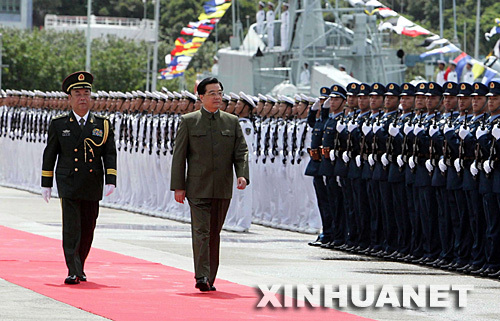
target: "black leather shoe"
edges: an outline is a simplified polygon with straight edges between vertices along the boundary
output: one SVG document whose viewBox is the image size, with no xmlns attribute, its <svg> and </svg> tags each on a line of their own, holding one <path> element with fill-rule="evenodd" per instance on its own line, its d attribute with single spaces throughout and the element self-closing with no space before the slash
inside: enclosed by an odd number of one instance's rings
<svg viewBox="0 0 500 321">
<path fill-rule="evenodd" d="M 313 242 L 309 242 L 308 245 L 310 246 L 314 246 L 318 247 L 322 245 L 323 244 L 320 237 L 316 237 L 318 238 Z"/>
<path fill-rule="evenodd" d="M 80 282 L 79 277 L 75 275 L 71 275 L 67 277 L 64 282 L 66 284 L 79 284 Z"/>
<path fill-rule="evenodd" d="M 212 285 L 211 287 L 210 285 L 210 291 L 216 291 L 216 287 Z"/>
<path fill-rule="evenodd" d="M 411 263 L 420 264 L 427 258 L 422 257 L 411 261 Z"/>
<path fill-rule="evenodd" d="M 479 267 L 474 266 L 470 264 L 467 264 L 457 268 L 455 270 L 460 273 L 466 273 L 466 274 L 470 273 L 470 268 L 473 267 L 473 270 L 477 270 Z"/>
<path fill-rule="evenodd" d="M 413 260 L 417 260 L 420 258 L 418 257 L 410 254 L 406 256 L 405 256 L 400 260 L 407 263 L 412 263 Z"/>
<path fill-rule="evenodd" d="M 82 275 L 78 277 L 81 282 L 87 282 L 87 279 L 85 274 L 84 271 Z"/>
<path fill-rule="evenodd" d="M 489 277 L 490 274 L 494 274 L 498 272 L 498 271 L 499 270 L 495 269 L 488 268 L 486 269 L 481 273 L 479 274 L 484 277 Z"/>
<path fill-rule="evenodd" d="M 433 266 L 438 263 L 441 262 L 441 259 L 438 258 L 438 259 L 431 261 L 426 262 L 425 265 L 429 266 Z"/>
<path fill-rule="evenodd" d="M 395 256 L 396 257 L 399 253 L 396 251 L 393 252 L 387 255 L 383 256 L 383 258 L 389 260 L 393 260 Z"/>
<path fill-rule="evenodd" d="M 472 275 L 478 276 L 482 274 L 486 269 L 487 268 L 483 267 L 477 270 L 473 270 L 469 273 Z"/>
<path fill-rule="evenodd" d="M 498 271 L 494 273 L 490 273 L 488 276 L 489 278 L 493 278 L 496 279 L 500 277 L 500 270 L 498 270 Z"/>
<path fill-rule="evenodd" d="M 202 278 L 198 278 L 196 282 L 195 288 L 199 289 L 200 291 L 205 292 L 210 291 L 210 287 L 209 282 L 207 277 L 200 277 Z"/>
<path fill-rule="evenodd" d="M 447 269 L 452 266 L 456 264 L 457 262 L 452 261 L 449 263 L 441 266 L 442 269 Z"/>
<path fill-rule="evenodd" d="M 368 247 L 366 249 L 359 251 L 359 254 L 368 255 L 372 250 L 372 248 Z"/>
</svg>

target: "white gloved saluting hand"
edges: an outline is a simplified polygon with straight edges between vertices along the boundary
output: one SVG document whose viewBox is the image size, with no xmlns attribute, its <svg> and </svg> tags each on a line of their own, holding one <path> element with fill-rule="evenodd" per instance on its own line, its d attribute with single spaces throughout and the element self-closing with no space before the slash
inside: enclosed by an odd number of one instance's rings
<svg viewBox="0 0 500 321">
<path fill-rule="evenodd" d="M 115 189 L 115 185 L 111 184 L 106 184 L 108 185 L 105 185 L 104 193 L 106 197 L 112 194 L 113 193 Z"/>
</svg>

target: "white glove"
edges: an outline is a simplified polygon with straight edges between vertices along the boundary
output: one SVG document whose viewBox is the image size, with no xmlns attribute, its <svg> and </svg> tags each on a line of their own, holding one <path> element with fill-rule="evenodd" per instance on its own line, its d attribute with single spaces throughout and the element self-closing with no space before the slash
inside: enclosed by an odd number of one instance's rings
<svg viewBox="0 0 500 321">
<path fill-rule="evenodd" d="M 331 99 L 330 96 L 324 103 L 322 107 L 322 108 L 327 109 L 331 108 L 330 107 L 330 103 Z"/>
<path fill-rule="evenodd" d="M 454 127 L 453 126 L 449 126 L 448 122 L 444 127 L 443 130 L 444 134 L 448 133 L 450 131 L 454 130 Z"/>
<path fill-rule="evenodd" d="M 430 126 L 429 133 L 429 134 L 431 137 L 435 135 L 439 130 L 439 127 L 437 126 Z"/>
<path fill-rule="evenodd" d="M 498 124 L 497 124 L 493 127 L 492 132 L 492 134 L 495 139 L 498 140 L 500 137 L 500 128 Z"/>
<path fill-rule="evenodd" d="M 342 155 L 342 158 L 345 163 L 348 163 L 350 159 L 348 155 L 348 152 L 346 151 L 344 151 Z"/>
<path fill-rule="evenodd" d="M 340 179 L 340 176 L 337 176 L 336 179 L 338 185 L 341 189 L 343 187 Z"/>
<path fill-rule="evenodd" d="M 381 157 L 381 164 L 382 162 L 383 166 L 387 166 L 389 163 L 389 161 L 387 157 L 387 153 L 384 153 Z"/>
<path fill-rule="evenodd" d="M 111 184 L 106 184 L 105 187 L 104 192 L 105 196 L 108 196 L 112 194 L 113 193 L 115 189 L 115 185 Z"/>
<path fill-rule="evenodd" d="M 374 123 L 372 128 L 374 133 L 376 133 L 384 126 L 381 123 L 377 124 L 376 122 Z"/>
<path fill-rule="evenodd" d="M 358 127 L 358 124 L 356 122 L 352 121 L 350 121 L 347 125 L 348 132 L 351 133 L 354 129 Z"/>
<path fill-rule="evenodd" d="M 478 174 L 478 170 L 476 165 L 476 161 L 475 161 L 471 164 L 470 169 L 470 171 L 473 176 L 476 176 Z"/>
<path fill-rule="evenodd" d="M 404 165 L 404 163 L 402 155 L 398 155 L 396 159 L 399 166 L 399 167 L 403 167 Z"/>
<path fill-rule="evenodd" d="M 414 156 L 411 156 L 408 161 L 409 166 L 411 169 L 415 168 L 416 165 L 415 162 Z"/>
<path fill-rule="evenodd" d="M 312 106 L 311 105 L 311 110 L 315 111 L 319 110 L 321 106 L 319 105 L 321 104 L 319 99 L 318 98 Z"/>
<path fill-rule="evenodd" d="M 391 123 L 388 130 L 390 135 L 394 137 L 399 133 L 400 128 L 397 126 L 395 126 Z"/>
<path fill-rule="evenodd" d="M 330 156 L 330 160 L 333 161 L 335 160 L 335 152 L 334 150 L 330 150 L 329 154 Z"/>
<path fill-rule="evenodd" d="M 457 172 L 460 172 L 461 170 L 460 159 L 456 158 L 458 159 L 455 159 L 454 164 L 454 166 Z"/>
<path fill-rule="evenodd" d="M 414 126 L 408 122 L 404 125 L 404 127 L 403 132 L 404 130 L 405 135 L 407 135 L 411 132 L 413 131 Z"/>
<path fill-rule="evenodd" d="M 443 158 L 441 158 L 438 163 L 439 169 L 442 170 L 440 171 L 444 173 L 447 169 L 447 167 L 445 163 Z"/>
<path fill-rule="evenodd" d="M 425 165 L 428 171 L 431 172 L 432 172 L 434 168 L 432 164 L 431 165 L 431 160 L 426 160 Z"/>
<path fill-rule="evenodd" d="M 337 132 L 340 133 L 346 128 L 346 126 L 345 122 L 339 121 L 338 120 L 336 127 Z"/>
<path fill-rule="evenodd" d="M 476 131 L 476 139 L 478 139 L 489 132 L 488 131 L 486 128 L 482 129 L 481 130 L 481 126 L 479 126 Z M 500 135 L 500 132 L 499 133 Z"/>
<path fill-rule="evenodd" d="M 489 174 L 491 173 L 492 169 L 491 165 L 490 167 L 490 162 L 491 161 L 487 160 L 483 163 L 483 168 L 486 173 Z"/>
<path fill-rule="evenodd" d="M 371 155 L 368 155 L 368 162 L 370 166 L 374 166 L 375 162 L 373 154 L 369 154 Z"/>
<path fill-rule="evenodd" d="M 371 132 L 372 128 L 372 127 L 366 124 L 363 124 L 362 129 L 362 131 L 365 136 L 369 133 Z"/>
<path fill-rule="evenodd" d="M 355 159 L 356 163 L 357 168 L 358 167 L 361 167 L 361 156 L 359 155 L 357 155 Z"/>
<path fill-rule="evenodd" d="M 468 129 L 464 128 L 463 124 L 460 128 L 459 132 L 459 136 L 462 140 L 466 138 L 465 137 L 471 132 Z"/>
<path fill-rule="evenodd" d="M 51 197 L 51 192 L 52 188 L 48 187 L 42 187 L 42 196 L 44 200 L 48 203 Z"/>
<path fill-rule="evenodd" d="M 413 130 L 414 135 L 417 136 L 418 134 L 419 133 L 424 130 L 424 126 L 422 125 L 416 125 Z"/>
</svg>

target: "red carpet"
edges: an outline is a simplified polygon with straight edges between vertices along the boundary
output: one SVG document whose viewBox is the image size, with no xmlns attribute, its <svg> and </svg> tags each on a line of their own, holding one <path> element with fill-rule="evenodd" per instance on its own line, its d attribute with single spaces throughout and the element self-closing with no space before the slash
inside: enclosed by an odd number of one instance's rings
<svg viewBox="0 0 500 321">
<path fill-rule="evenodd" d="M 193 274 L 190 272 L 116 253 L 93 248 L 87 261 L 86 270 L 89 281 L 78 285 L 65 285 L 63 281 L 67 272 L 63 257 L 61 241 L 0 226 L 0 277 L 10 282 L 78 308 L 114 320 L 261 320 L 367 320 L 360 317 L 331 309 L 317 308 L 255 309 L 260 297 L 254 288 L 218 279 L 216 284 L 218 292 L 202 293 L 194 288 Z"/>
</svg>

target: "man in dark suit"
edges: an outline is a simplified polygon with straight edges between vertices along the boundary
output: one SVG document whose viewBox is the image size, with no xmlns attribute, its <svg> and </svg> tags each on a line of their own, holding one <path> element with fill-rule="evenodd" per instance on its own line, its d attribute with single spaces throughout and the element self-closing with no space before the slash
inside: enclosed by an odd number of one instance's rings
<svg viewBox="0 0 500 321">
<path fill-rule="evenodd" d="M 71 74 L 63 81 L 62 89 L 67 94 L 72 111 L 60 115 L 53 118 L 49 126 L 47 145 L 44 151 L 42 169 L 42 194 L 45 201 L 49 201 L 53 184 L 54 168 L 57 159 L 56 180 L 63 213 L 63 246 L 66 263 L 68 270 L 68 276 L 65 280 L 65 284 L 77 284 L 81 281 L 87 281 L 84 271 L 84 264 L 90 250 L 99 209 L 99 202 L 102 198 L 103 192 L 103 175 L 106 181 L 105 196 L 111 195 L 116 185 L 116 151 L 113 130 L 108 119 L 94 114 L 89 111 L 91 104 L 91 93 L 93 77 L 90 73 L 82 71 Z"/>
<path fill-rule="evenodd" d="M 175 192 L 175 200 L 180 203 L 184 203 L 184 198 L 188 198 L 191 212 L 192 241 L 194 257 L 196 287 L 202 291 L 215 291 L 214 285 L 219 263 L 220 232 L 222 228 L 230 202 L 233 188 L 233 166 L 236 173 L 238 189 L 244 189 L 249 183 L 248 149 L 237 117 L 219 110 L 222 101 L 223 91 L 223 85 L 215 78 L 210 77 L 203 80 L 198 86 L 198 93 L 203 105 L 200 110 L 183 115 L 180 122 L 175 141 L 171 173 L 171 190 Z"/>
</svg>

